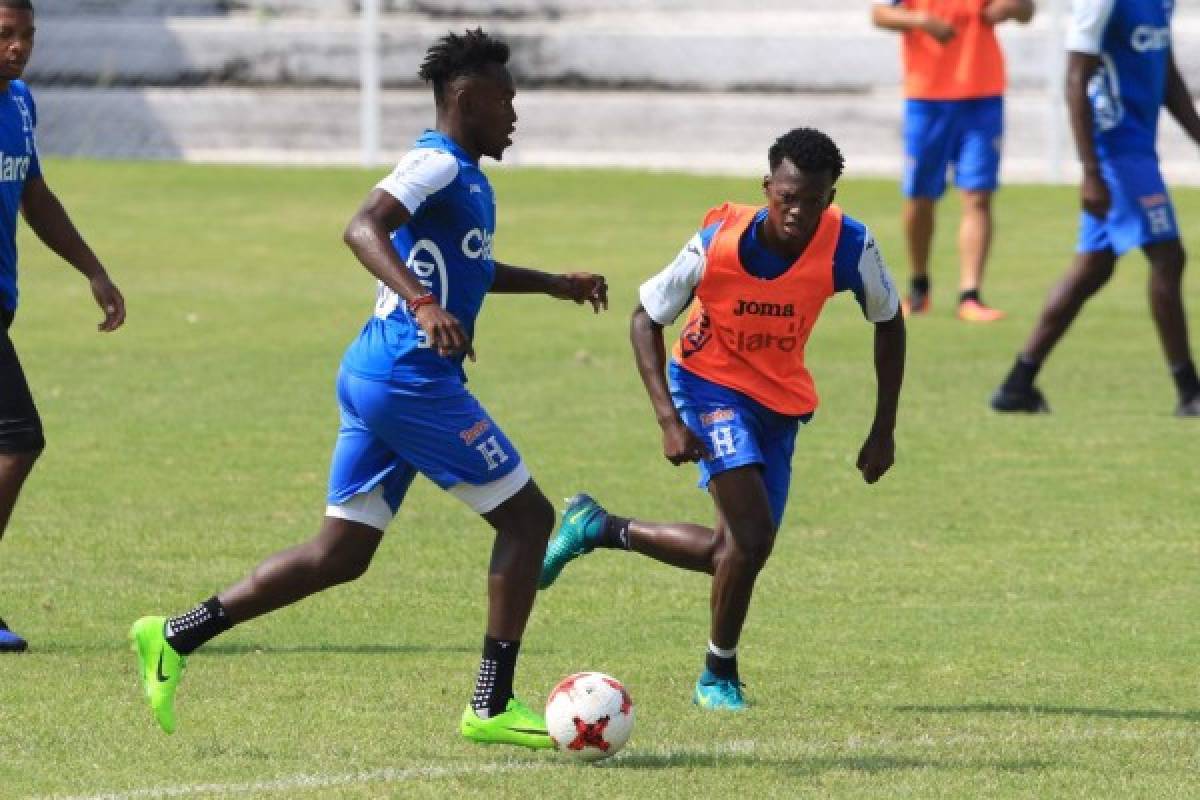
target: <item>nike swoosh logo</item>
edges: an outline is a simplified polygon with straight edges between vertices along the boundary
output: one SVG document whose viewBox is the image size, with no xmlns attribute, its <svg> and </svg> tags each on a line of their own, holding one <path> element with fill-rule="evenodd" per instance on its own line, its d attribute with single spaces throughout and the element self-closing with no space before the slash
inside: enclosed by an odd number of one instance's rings
<svg viewBox="0 0 1200 800">
<path fill-rule="evenodd" d="M 519 733 L 536 734 L 547 735 L 548 731 L 545 729 L 534 729 L 513 727 L 508 730 Z"/>
<path fill-rule="evenodd" d="M 163 674 L 162 668 L 163 664 L 163 656 L 164 654 L 161 650 L 157 666 L 157 679 L 161 684 L 166 682 L 170 679 Z"/>
<path fill-rule="evenodd" d="M 586 509 L 574 513 L 570 517 L 568 521 L 570 524 L 574 524 L 578 522 L 580 518 L 584 516 L 587 513 Z"/>
</svg>

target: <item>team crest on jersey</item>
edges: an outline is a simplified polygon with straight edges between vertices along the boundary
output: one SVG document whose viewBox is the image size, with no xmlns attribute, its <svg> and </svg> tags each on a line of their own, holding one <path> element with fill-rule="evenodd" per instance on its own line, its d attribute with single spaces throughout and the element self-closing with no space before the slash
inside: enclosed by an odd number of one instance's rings
<svg viewBox="0 0 1200 800">
<path fill-rule="evenodd" d="M 697 315 L 690 319 L 681 334 L 681 353 L 685 359 L 699 352 L 705 347 L 712 337 L 711 323 L 706 312 L 702 308 Z"/>
</svg>

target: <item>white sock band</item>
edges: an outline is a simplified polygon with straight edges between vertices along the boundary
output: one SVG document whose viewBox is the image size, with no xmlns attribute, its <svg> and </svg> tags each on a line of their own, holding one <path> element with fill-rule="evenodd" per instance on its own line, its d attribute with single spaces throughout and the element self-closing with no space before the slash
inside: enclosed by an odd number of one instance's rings
<svg viewBox="0 0 1200 800">
<path fill-rule="evenodd" d="M 718 647 L 710 640 L 708 643 L 708 651 L 720 658 L 729 659 L 736 657 L 736 648 L 724 649 Z"/>
</svg>

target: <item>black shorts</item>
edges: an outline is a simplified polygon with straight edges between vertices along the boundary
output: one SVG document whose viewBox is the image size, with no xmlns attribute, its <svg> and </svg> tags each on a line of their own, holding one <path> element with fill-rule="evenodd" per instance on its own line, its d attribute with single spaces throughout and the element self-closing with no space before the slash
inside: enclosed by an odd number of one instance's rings
<svg viewBox="0 0 1200 800">
<path fill-rule="evenodd" d="M 13 313 L 0 308 L 0 454 L 15 454 L 41 451 L 45 445 L 42 424 L 14 346 L 7 332 L 13 320 Z"/>
</svg>

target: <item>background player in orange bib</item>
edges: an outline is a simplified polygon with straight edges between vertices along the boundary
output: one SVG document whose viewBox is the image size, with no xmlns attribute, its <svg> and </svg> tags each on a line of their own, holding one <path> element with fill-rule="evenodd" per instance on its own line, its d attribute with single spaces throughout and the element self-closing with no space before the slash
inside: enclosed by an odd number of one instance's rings
<svg viewBox="0 0 1200 800">
<path fill-rule="evenodd" d="M 763 180 L 766 207 L 725 204 L 708 212 L 702 225 L 673 262 L 642 286 L 630 330 L 637 365 L 663 434 L 663 455 L 674 465 L 694 460 L 717 509 L 715 527 L 683 523 L 654 523 L 612 515 L 585 494 L 571 499 L 544 561 L 540 586 L 550 586 L 570 560 L 597 547 L 633 550 L 671 565 L 712 574 L 710 642 L 692 700 L 703 708 L 738 710 L 745 707 L 735 654 L 757 576 L 771 552 L 787 499 L 795 437 L 817 408 L 817 393 L 804 363 L 805 344 L 827 298 L 840 291 L 852 291 L 868 320 L 875 323 L 875 363 L 878 385 L 875 417 L 856 462 L 866 481 L 873 484 L 891 467 L 894 457 L 893 434 L 905 355 L 905 333 L 897 292 L 868 229 L 832 204 L 844 161 L 836 145 L 820 131 L 798 128 L 778 139 L 769 151 L 770 174 Z M 668 365 L 662 332 L 691 302 L 691 310 Z"/>
<path fill-rule="evenodd" d="M 965 321 L 986 322 L 1001 319 L 1005 314 L 984 304 L 979 294 L 992 235 L 992 196 L 997 187 L 1004 126 L 1003 97 L 1006 82 L 1004 58 L 993 27 L 1010 19 L 1027 24 L 1034 14 L 1033 0 L 876 0 L 872 21 L 881 28 L 902 32 L 905 103 L 904 224 L 912 273 L 909 294 L 905 302 L 906 314 L 922 314 L 930 309 L 929 257 L 934 228 L 934 205 L 945 191 L 947 169 L 953 167 L 956 185 L 962 192 L 963 214 L 959 230 L 960 274 L 958 316 Z"/>
</svg>

